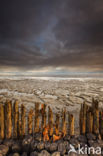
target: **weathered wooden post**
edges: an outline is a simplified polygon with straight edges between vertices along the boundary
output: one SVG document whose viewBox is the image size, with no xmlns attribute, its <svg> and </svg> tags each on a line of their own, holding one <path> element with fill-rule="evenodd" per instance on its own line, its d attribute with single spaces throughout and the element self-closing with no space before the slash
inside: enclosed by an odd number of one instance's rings
<svg viewBox="0 0 103 156">
<path fill-rule="evenodd" d="M 103 109 L 100 113 L 100 131 L 101 137 L 103 140 Z"/>
<path fill-rule="evenodd" d="M 6 134 L 5 134 L 7 139 L 11 138 L 12 134 L 12 104 L 10 100 L 7 100 L 5 106 L 5 122 Z"/>
<path fill-rule="evenodd" d="M 88 133 L 92 133 L 93 131 L 93 116 L 92 112 L 88 111 L 87 114 L 86 129 L 87 134 Z"/>
<path fill-rule="evenodd" d="M 50 107 L 48 107 L 49 109 L 48 115 L 48 119 L 49 131 L 49 135 L 52 136 L 53 134 L 53 113 Z"/>
<path fill-rule="evenodd" d="M 34 111 L 31 109 L 28 114 L 28 133 L 31 134 L 33 133 L 33 119 Z"/>
<path fill-rule="evenodd" d="M 20 135 L 25 136 L 26 121 L 25 117 L 26 115 L 26 110 L 24 105 L 22 103 L 21 108 L 21 129 L 22 133 L 21 131 L 22 134 Z"/>
<path fill-rule="evenodd" d="M 34 127 L 35 125 L 34 129 L 35 134 L 36 133 L 39 132 L 39 103 L 35 103 L 35 122 Z"/>
<path fill-rule="evenodd" d="M 81 106 L 79 116 L 79 124 L 80 130 L 80 134 L 82 134 L 82 123 L 83 111 L 83 105 L 81 103 Z M 68 114 L 68 116 L 69 116 L 69 115 Z"/>
<path fill-rule="evenodd" d="M 67 132 L 66 121 L 66 110 L 65 108 L 62 112 L 62 130 L 63 136 L 65 136 Z"/>
<path fill-rule="evenodd" d="M 84 134 L 85 136 L 86 130 L 86 119 L 87 107 L 84 101 L 83 108 L 83 112 L 82 125 L 82 134 Z"/>
<path fill-rule="evenodd" d="M 56 114 L 56 120 L 55 131 L 56 135 L 59 135 L 59 131 L 60 119 L 59 114 Z"/>
<path fill-rule="evenodd" d="M 1 103 L 0 106 L 0 139 L 4 139 L 4 107 Z"/>
<path fill-rule="evenodd" d="M 93 123 L 93 132 L 96 134 L 100 133 L 99 132 L 99 110 L 97 109 L 94 110 Z"/>
<path fill-rule="evenodd" d="M 74 116 L 71 114 L 69 114 L 69 135 L 72 136 L 74 135 Z"/>
<path fill-rule="evenodd" d="M 81 104 L 80 117 L 79 121 L 80 119 L 79 123 L 80 121 L 80 134 L 81 134 L 85 135 L 86 131 L 86 117 L 87 107 L 85 103 L 82 105 Z"/>
<path fill-rule="evenodd" d="M 99 113 L 98 102 L 99 101 L 95 100 L 93 106 L 94 106 L 93 111 L 93 132 L 96 134 L 100 133 L 99 132 Z"/>
<path fill-rule="evenodd" d="M 45 128 L 46 126 L 46 106 L 47 105 L 43 104 L 42 105 L 41 111 L 42 117 L 41 129 Z"/>
<path fill-rule="evenodd" d="M 19 137 L 18 136 L 18 126 L 19 122 L 18 124 L 19 120 L 19 114 L 18 101 L 16 100 L 14 104 L 13 111 L 14 111 L 13 115 L 14 119 L 14 124 L 13 129 L 14 127 L 13 132 L 14 139 L 15 138 Z"/>
<path fill-rule="evenodd" d="M 81 126 L 82 130 L 81 128 L 81 134 L 84 135 L 85 135 L 86 130 L 85 123 L 86 123 L 83 112 L 82 113 L 82 119 Z"/>
<path fill-rule="evenodd" d="M 20 112 L 19 111 L 19 115 L 18 128 L 18 137 L 21 138 L 22 136 L 22 125 Z"/>
</svg>

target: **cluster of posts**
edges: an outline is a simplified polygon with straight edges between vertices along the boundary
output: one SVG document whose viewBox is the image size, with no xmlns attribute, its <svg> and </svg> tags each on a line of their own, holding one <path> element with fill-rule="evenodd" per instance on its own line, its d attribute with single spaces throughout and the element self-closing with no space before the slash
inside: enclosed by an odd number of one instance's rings
<svg viewBox="0 0 103 156">
<path fill-rule="evenodd" d="M 35 103 L 35 107 L 34 109 L 30 109 L 28 113 L 27 112 L 25 106 L 22 104 L 20 107 L 18 101 L 16 101 L 13 105 L 11 101 L 7 100 L 5 104 L 0 104 L 0 139 L 5 139 L 16 138 L 14 139 L 23 138 L 26 134 L 35 135 L 35 133 L 41 133 L 44 141 L 47 141 L 51 138 L 55 141 L 67 135 L 73 136 L 74 134 L 74 116 L 68 112 L 64 108 L 61 113 L 62 114 L 56 113 L 55 115 L 50 107 L 48 107 L 48 112 L 45 104 Z M 86 105 L 85 103 L 81 105 L 79 120 L 80 132 L 80 134 L 84 135 L 88 133 L 100 134 L 103 140 L 103 110 L 99 110 L 99 106 L 98 101 L 93 99 L 92 101 L 92 105 L 90 106 Z"/>
<path fill-rule="evenodd" d="M 62 110 L 61 114 L 57 113 L 58 114 L 53 114 L 52 108 L 48 107 L 48 113 L 47 110 L 46 105 L 44 104 L 35 103 L 35 107 L 34 109 L 30 109 L 28 113 L 24 105 L 22 104 L 20 107 L 18 101 L 15 101 L 14 105 L 10 100 L 7 100 L 5 104 L 0 104 L 0 139 L 5 139 L 15 138 L 13 139 L 23 138 L 26 134 L 35 135 L 35 133 L 41 133 L 44 141 L 48 141 L 51 137 L 55 142 L 56 138 L 57 140 L 61 137 L 63 137 L 67 134 L 69 134 L 71 136 L 75 135 L 74 134 L 74 116 L 65 110 L 66 109 Z"/>
<path fill-rule="evenodd" d="M 100 111 L 99 109 L 99 105 L 98 100 L 96 100 L 92 99 L 92 105 L 90 106 L 86 105 L 85 103 L 81 105 L 80 115 L 79 120 L 80 118 L 79 122 L 80 128 L 80 134 L 85 135 L 87 133 L 92 133 L 98 135 L 99 133 L 101 137 L 103 140 L 103 112 L 102 108 Z"/>
</svg>

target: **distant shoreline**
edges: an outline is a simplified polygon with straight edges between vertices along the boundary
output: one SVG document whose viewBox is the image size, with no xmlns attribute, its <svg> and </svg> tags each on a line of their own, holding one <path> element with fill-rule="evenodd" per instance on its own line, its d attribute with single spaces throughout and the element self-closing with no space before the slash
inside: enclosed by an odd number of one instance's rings
<svg viewBox="0 0 103 156">
<path fill-rule="evenodd" d="M 82 76 L 77 76 L 79 77 L 75 76 L 68 76 L 70 77 L 64 76 L 66 77 L 62 76 L 19 76 L 21 75 L 17 76 L 12 75 L 14 76 L 9 75 L 11 76 L 1 76 L 0 74 L 0 79 L 3 80 L 1 79 L 8 80 L 27 80 L 25 79 L 34 80 L 52 80 L 56 81 L 61 80 L 74 80 L 72 79 L 77 80 L 81 80 L 81 82 L 84 78 L 84 80 L 97 79 L 98 80 L 103 79 L 103 77 L 98 77 L 100 76 L 94 77 L 87 76 L 89 77 L 85 76 L 84 77 Z"/>
</svg>

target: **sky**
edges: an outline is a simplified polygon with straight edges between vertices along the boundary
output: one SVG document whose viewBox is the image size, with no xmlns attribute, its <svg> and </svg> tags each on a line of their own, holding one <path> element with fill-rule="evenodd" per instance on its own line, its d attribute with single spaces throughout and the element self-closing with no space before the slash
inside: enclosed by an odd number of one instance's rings
<svg viewBox="0 0 103 156">
<path fill-rule="evenodd" d="M 27 73 L 37 75 L 35 74 L 62 75 L 80 73 L 86 74 L 87 73 L 103 73 L 103 0 L 7 0 L 0 0 L 0 74 L 23 74 Z"/>
</svg>

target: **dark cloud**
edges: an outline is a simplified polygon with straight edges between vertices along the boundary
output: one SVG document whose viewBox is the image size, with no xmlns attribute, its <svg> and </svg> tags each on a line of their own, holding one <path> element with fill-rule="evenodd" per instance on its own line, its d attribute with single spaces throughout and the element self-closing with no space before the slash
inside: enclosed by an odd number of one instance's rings
<svg viewBox="0 0 103 156">
<path fill-rule="evenodd" d="M 58 67 L 72 70 L 73 68 L 78 71 L 82 69 L 91 71 L 103 71 L 103 60 L 102 62 L 103 54 L 103 0 L 86 0 L 85 1 L 81 0 L 50 0 L 20 0 L 22 1 L 14 0 L 5 1 L 7 0 L 1 0 L 0 3 L 0 68 L 5 71 L 7 67 L 11 70 L 12 67 L 18 68 L 20 70 L 25 70 L 42 69 L 42 67 L 48 68 L 49 67 L 56 68 Z"/>
<path fill-rule="evenodd" d="M 66 5 L 63 18 L 61 14 L 61 18 L 55 28 L 55 33 L 57 37 L 58 38 L 63 41 L 66 41 L 67 45 L 71 47 L 73 45 L 80 45 L 80 46 L 84 44 L 86 45 L 90 44 L 91 46 L 97 44 L 95 45 L 99 45 L 103 43 L 103 33 L 102 29 L 103 25 L 103 8 L 101 8 L 101 5 L 103 5 L 103 1 L 99 1 L 97 4 L 97 0 L 92 1 L 94 2 L 88 0 L 86 1 L 79 0 L 77 3 L 76 0 L 72 0 L 74 1 L 68 1 L 67 5 Z"/>
<path fill-rule="evenodd" d="M 37 35 L 39 33 L 45 29 L 45 25 L 47 25 L 49 21 L 49 18 L 46 18 L 46 9 L 45 12 L 43 12 L 41 11 L 45 9 L 45 5 L 42 0 L 38 1 L 39 0 L 30 0 L 32 1 L 26 0 L 20 0 L 22 1 L 12 0 L 8 1 L 4 0 L 3 2 L 2 0 L 0 7 L 0 34 L 1 38 L 2 38 L 7 40 L 8 39 L 28 39 L 29 37 Z"/>
</svg>

